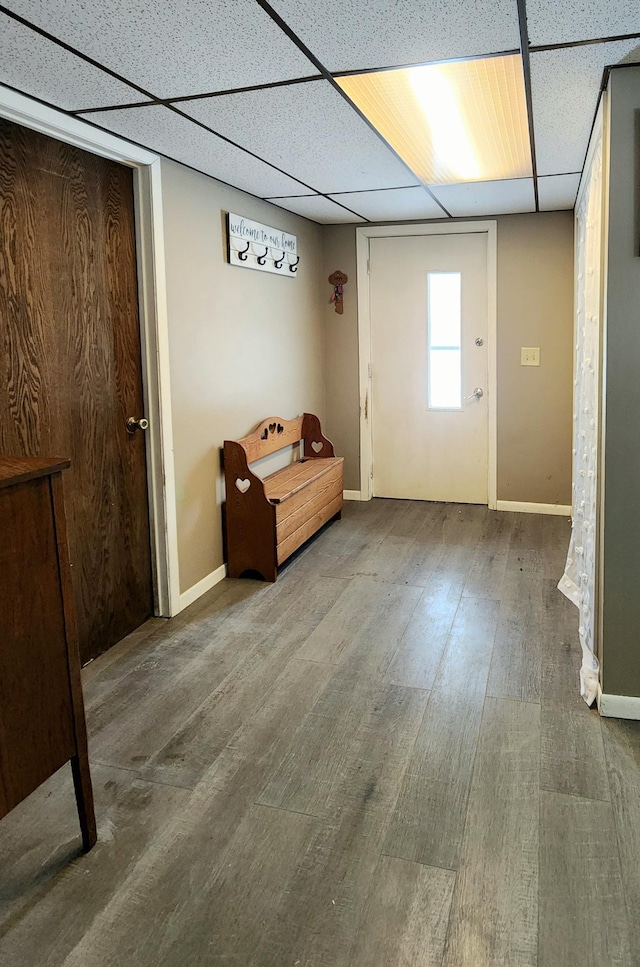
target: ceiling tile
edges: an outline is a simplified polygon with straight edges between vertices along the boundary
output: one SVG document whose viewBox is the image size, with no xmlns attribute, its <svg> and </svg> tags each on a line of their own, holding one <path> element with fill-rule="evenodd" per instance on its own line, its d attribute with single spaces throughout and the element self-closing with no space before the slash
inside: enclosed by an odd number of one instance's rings
<svg viewBox="0 0 640 967">
<path fill-rule="evenodd" d="M 53 3 L 49 0 L 7 0 L 6 7 L 158 97 L 170 97 L 221 90 L 316 74 L 317 70 L 254 0 L 186 0 L 150 3 L 146 0 L 68 0 L 63 3 Z"/>
<path fill-rule="evenodd" d="M 287 194 L 301 191 L 300 184 L 219 138 L 167 108 L 160 106 L 154 106 L 95 113 L 88 116 L 91 121 L 109 130 L 178 161 L 260 197 Z"/>
<path fill-rule="evenodd" d="M 180 105 L 182 110 L 281 168 L 319 192 L 331 193 L 361 189 L 403 186 L 419 182 L 329 83 L 324 80 L 187 102 Z"/>
<path fill-rule="evenodd" d="M 532 178 L 487 182 L 481 182 L 432 187 L 433 193 L 454 217 L 478 215 L 493 215 L 536 211 Z"/>
<path fill-rule="evenodd" d="M 539 207 L 541 211 L 572 209 L 575 203 L 580 178 L 580 174 L 565 174 L 538 178 Z"/>
<path fill-rule="evenodd" d="M 438 218 L 446 217 L 444 211 L 421 186 L 385 190 L 347 193 L 334 196 L 338 201 L 372 221 L 381 221 L 411 219 Z"/>
<path fill-rule="evenodd" d="M 320 223 L 330 224 L 343 223 L 355 223 L 365 221 L 363 219 L 324 197 L 320 195 L 313 195 L 309 196 L 274 198 L 268 199 L 275 205 Z"/>
<path fill-rule="evenodd" d="M 15 88 L 26 94 L 37 97 L 66 110 L 130 103 L 142 99 L 139 92 L 42 37 L 27 27 L 0 14 L 0 82 Z"/>
<path fill-rule="evenodd" d="M 582 170 L 594 116 L 604 67 L 618 62 L 637 49 L 640 56 L 640 47 L 637 40 L 604 44 L 597 44 L 543 52 L 532 52 L 531 57 L 532 98 L 538 174 L 558 174 Z"/>
<path fill-rule="evenodd" d="M 530 43 L 534 45 L 552 44 L 599 38 L 632 33 L 640 33 L 640 4 L 635 0 L 564 0 L 560 3 L 556 0 L 527 0 L 527 19 Z"/>
<path fill-rule="evenodd" d="M 514 0 L 418 0 L 369 0 L 365 3 L 346 3 L 342 0 L 270 0 L 272 6 L 327 68 L 336 71 L 394 66 L 492 53 L 519 48 L 517 5 Z"/>
</svg>

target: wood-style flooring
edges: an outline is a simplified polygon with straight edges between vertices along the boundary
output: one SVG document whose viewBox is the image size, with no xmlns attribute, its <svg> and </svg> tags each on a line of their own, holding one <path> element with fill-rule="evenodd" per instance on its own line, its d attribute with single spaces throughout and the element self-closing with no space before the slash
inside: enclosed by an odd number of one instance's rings
<svg viewBox="0 0 640 967">
<path fill-rule="evenodd" d="M 63 769 L 0 823 L 0 962 L 8 967 L 181 967 L 222 964 L 237 967 L 630 967 L 640 962 L 640 724 L 600 719 L 578 696 L 577 612 L 556 589 L 569 539 L 569 523 L 562 518 L 490 512 L 484 507 L 378 500 L 347 504 L 342 521 L 329 525 L 271 584 L 226 580 L 173 620 L 153 619 L 83 671 L 100 841 L 89 855 L 82 855 L 70 774 Z"/>
</svg>

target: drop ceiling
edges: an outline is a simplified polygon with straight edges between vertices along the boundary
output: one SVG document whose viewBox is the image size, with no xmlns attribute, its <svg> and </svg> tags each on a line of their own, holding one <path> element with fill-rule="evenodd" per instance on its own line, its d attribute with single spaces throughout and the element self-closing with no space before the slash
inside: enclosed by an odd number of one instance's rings
<svg viewBox="0 0 640 967">
<path fill-rule="evenodd" d="M 0 7 L 0 82 L 259 197 L 321 223 L 353 223 L 572 209 L 605 71 L 617 65 L 640 62 L 640 2 L 632 0 L 440 0 L 228 0 L 186 0 L 152 4 L 145 0 L 78 0 L 11 0 Z M 530 170 L 525 177 L 452 184 L 423 183 L 359 112 L 348 95 L 347 75 L 458 60 L 501 56 L 516 56 L 523 67 L 527 99 Z"/>
</svg>

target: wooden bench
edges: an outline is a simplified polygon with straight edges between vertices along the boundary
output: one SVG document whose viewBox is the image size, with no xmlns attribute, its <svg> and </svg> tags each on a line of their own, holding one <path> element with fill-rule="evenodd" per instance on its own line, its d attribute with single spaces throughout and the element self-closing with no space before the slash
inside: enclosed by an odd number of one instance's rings
<svg viewBox="0 0 640 967">
<path fill-rule="evenodd" d="M 277 568 L 324 524 L 331 519 L 340 517 L 343 504 L 343 458 L 334 456 L 333 444 L 322 434 L 319 418 L 312 414 L 305 414 L 291 421 L 274 418 L 265 419 L 253 433 L 239 440 L 224 442 L 224 465 L 226 489 L 226 539 L 229 576 L 236 578 L 248 571 L 258 572 L 266 581 L 276 581 Z M 262 479 L 249 466 L 264 457 L 302 441 L 301 459 Z"/>
</svg>

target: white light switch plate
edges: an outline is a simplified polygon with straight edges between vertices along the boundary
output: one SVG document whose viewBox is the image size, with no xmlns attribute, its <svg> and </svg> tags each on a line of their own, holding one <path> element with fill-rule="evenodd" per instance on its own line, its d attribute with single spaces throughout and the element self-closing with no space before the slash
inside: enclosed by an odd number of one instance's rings
<svg viewBox="0 0 640 967">
<path fill-rule="evenodd" d="M 540 366 L 540 348 L 526 347 L 521 347 L 521 366 Z"/>
</svg>

